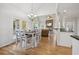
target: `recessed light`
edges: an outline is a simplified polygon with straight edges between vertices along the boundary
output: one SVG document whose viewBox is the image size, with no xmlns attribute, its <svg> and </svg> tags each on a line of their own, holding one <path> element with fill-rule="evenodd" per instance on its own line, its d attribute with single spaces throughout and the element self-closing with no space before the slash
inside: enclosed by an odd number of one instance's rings
<svg viewBox="0 0 79 59">
<path fill-rule="evenodd" d="M 64 10 L 64 12 L 67 12 L 67 10 Z"/>
</svg>

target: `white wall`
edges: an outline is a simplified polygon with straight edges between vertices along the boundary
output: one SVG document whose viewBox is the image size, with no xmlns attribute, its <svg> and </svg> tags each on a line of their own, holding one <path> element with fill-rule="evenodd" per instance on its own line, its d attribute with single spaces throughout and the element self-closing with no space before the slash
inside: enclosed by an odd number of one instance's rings
<svg viewBox="0 0 79 59">
<path fill-rule="evenodd" d="M 74 21 L 74 34 L 79 35 L 79 19 L 77 18 L 75 18 Z"/>
<path fill-rule="evenodd" d="M 16 20 L 13 18 L 25 19 L 26 21 L 27 17 L 26 19 L 26 14 L 25 14 L 22 12 L 11 6 L 11 4 L 0 4 L 0 47 L 4 46 L 13 42 L 14 41 L 15 41 L 13 38 L 13 20 Z"/>
<path fill-rule="evenodd" d="M 79 19 L 77 19 L 77 24 L 76 22 L 77 26 L 77 35 L 79 35 Z"/>
</svg>

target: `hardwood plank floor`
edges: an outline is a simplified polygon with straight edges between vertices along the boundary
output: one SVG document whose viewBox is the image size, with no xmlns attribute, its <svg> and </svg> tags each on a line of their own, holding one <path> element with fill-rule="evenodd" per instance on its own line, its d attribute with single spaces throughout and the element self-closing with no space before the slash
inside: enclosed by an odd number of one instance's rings
<svg viewBox="0 0 79 59">
<path fill-rule="evenodd" d="M 48 38 L 46 37 L 42 37 L 41 41 L 38 47 L 34 48 L 24 49 L 17 49 L 15 44 L 12 44 L 2 48 L 0 48 L 0 55 L 71 55 L 72 53 L 71 52 L 71 48 L 69 48 L 57 46 L 54 48 L 52 44 L 51 46 L 48 42 Z"/>
</svg>

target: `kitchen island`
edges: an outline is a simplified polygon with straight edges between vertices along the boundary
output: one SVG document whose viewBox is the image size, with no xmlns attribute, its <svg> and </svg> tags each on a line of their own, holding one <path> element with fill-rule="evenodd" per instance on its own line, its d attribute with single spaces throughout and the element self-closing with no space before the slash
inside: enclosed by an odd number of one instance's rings
<svg viewBox="0 0 79 59">
<path fill-rule="evenodd" d="M 79 36 L 77 35 L 71 35 L 72 39 L 73 37 L 72 42 L 72 55 L 79 55 Z"/>
</svg>

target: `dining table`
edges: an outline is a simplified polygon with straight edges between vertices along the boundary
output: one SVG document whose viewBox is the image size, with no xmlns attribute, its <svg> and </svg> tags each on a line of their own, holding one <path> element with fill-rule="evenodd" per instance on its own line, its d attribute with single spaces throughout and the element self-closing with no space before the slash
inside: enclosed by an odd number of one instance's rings
<svg viewBox="0 0 79 59">
<path fill-rule="evenodd" d="M 32 48 L 35 47 L 35 38 L 36 32 L 34 31 L 25 31 L 25 36 L 26 34 L 27 38 L 33 38 L 31 40 L 32 44 Z"/>
</svg>

